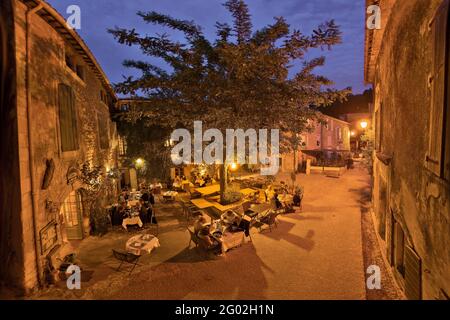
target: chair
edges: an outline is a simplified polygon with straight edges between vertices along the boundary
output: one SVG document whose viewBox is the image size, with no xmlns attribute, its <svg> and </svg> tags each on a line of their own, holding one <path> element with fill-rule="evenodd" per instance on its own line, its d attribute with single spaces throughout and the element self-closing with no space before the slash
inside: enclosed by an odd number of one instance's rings
<svg viewBox="0 0 450 320">
<path fill-rule="evenodd" d="M 202 215 L 202 211 L 195 206 L 191 204 L 181 201 L 180 201 L 183 211 L 183 213 L 187 221 L 189 222 L 190 218 L 195 217 L 199 215 Z"/>
<path fill-rule="evenodd" d="M 188 246 L 189 248 L 192 242 L 194 243 L 197 248 L 199 244 L 199 239 L 197 235 L 194 232 L 194 231 L 189 228 L 187 228 L 190 234 L 190 240 Z"/>
<path fill-rule="evenodd" d="M 119 271 L 124 262 L 132 265 L 132 267 L 129 273 L 130 276 L 132 272 L 138 263 L 140 256 L 127 252 L 120 251 L 112 249 L 113 255 L 116 259 L 120 261 L 120 264 L 116 270 L 117 271 Z"/>
<path fill-rule="evenodd" d="M 148 223 L 151 225 L 149 226 L 156 226 L 156 231 L 155 236 L 158 236 L 159 232 L 159 225 L 156 216 L 155 210 L 156 209 L 152 208 Z"/>
<path fill-rule="evenodd" d="M 269 227 L 270 232 L 272 232 L 272 226 L 273 224 L 276 228 L 277 227 L 277 223 L 276 218 L 280 214 L 274 211 L 272 211 L 265 216 L 256 220 L 259 224 L 257 227 L 261 233 L 262 229 L 263 224 L 264 225 L 268 225 Z"/>
</svg>

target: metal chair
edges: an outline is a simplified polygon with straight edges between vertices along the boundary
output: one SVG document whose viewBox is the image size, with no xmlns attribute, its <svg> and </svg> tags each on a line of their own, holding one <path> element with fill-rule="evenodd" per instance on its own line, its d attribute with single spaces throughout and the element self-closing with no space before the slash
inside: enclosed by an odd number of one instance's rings
<svg viewBox="0 0 450 320">
<path fill-rule="evenodd" d="M 116 270 L 117 271 L 119 271 L 124 262 L 132 265 L 132 267 L 129 273 L 130 276 L 138 263 L 140 256 L 132 253 L 120 251 L 112 249 L 113 255 L 116 259 L 120 261 L 120 264 Z"/>
<path fill-rule="evenodd" d="M 194 232 L 194 231 L 189 228 L 187 228 L 190 234 L 190 240 L 188 246 L 189 248 L 192 242 L 193 243 L 194 243 L 197 248 L 199 244 L 199 239 L 197 235 Z"/>
</svg>

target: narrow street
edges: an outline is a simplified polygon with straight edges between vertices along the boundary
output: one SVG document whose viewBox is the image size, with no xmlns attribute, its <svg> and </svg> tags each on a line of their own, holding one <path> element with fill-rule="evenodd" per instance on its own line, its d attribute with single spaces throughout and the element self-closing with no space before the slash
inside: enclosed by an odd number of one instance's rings
<svg viewBox="0 0 450 320">
<path fill-rule="evenodd" d="M 130 235 L 124 232 L 116 231 L 103 237 L 84 240 L 80 246 L 80 259 L 84 272 L 91 274 L 89 280 L 82 283 L 82 291 L 69 291 L 61 286 L 41 293 L 40 298 L 132 299 L 366 299 L 361 227 L 361 212 L 363 191 L 368 185 L 368 177 L 363 169 L 357 168 L 336 179 L 320 175 L 298 175 L 298 182 L 305 187 L 303 212 L 281 216 L 277 228 L 260 233 L 252 228 L 252 241 L 228 252 L 225 257 L 207 257 L 192 246 L 187 248 L 189 238 L 180 210 L 176 204 L 159 205 L 160 228 L 159 237 L 162 246 L 140 260 L 141 266 L 137 267 L 131 276 L 124 272 L 114 272 L 117 262 L 112 258 L 110 249 L 122 245 Z M 278 178 L 287 181 L 283 176 Z"/>
</svg>

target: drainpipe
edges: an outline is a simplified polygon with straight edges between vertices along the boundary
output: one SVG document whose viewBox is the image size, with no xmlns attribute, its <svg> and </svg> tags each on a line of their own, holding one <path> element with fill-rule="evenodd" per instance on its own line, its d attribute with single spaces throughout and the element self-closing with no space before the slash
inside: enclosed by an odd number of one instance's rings
<svg viewBox="0 0 450 320">
<path fill-rule="evenodd" d="M 34 144 L 33 133 L 31 125 L 32 118 L 31 109 L 31 102 L 30 79 L 31 74 L 30 67 L 30 36 L 31 28 L 30 19 L 31 15 L 38 12 L 43 6 L 41 2 L 35 8 L 27 10 L 26 15 L 26 77 L 25 81 L 26 91 L 27 125 L 28 135 L 29 157 L 29 164 L 30 178 L 32 202 L 32 219 L 34 234 L 35 258 L 37 277 L 39 287 L 43 286 L 43 268 L 41 262 L 40 254 L 39 233 L 37 219 L 38 210 L 39 206 L 38 201 L 38 192 L 35 179 L 34 158 L 33 146 Z"/>
</svg>

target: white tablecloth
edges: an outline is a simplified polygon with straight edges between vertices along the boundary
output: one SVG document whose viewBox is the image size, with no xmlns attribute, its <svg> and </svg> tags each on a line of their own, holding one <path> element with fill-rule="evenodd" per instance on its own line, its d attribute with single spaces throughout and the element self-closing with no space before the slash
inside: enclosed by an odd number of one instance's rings
<svg viewBox="0 0 450 320">
<path fill-rule="evenodd" d="M 127 218 L 123 219 L 122 227 L 123 226 L 127 231 L 127 226 L 130 225 L 140 225 L 138 226 L 142 228 L 143 224 L 139 216 L 134 216 L 136 217 Z"/>
<path fill-rule="evenodd" d="M 150 234 L 140 234 L 142 235 L 137 235 L 132 237 L 127 241 L 126 246 L 126 250 L 136 255 L 141 255 L 145 253 L 151 253 L 151 251 L 155 248 L 160 247 L 160 243 L 158 238 Z"/>
<path fill-rule="evenodd" d="M 223 236 L 221 237 L 223 249 L 224 253 L 225 252 L 231 249 L 239 246 L 245 243 L 245 236 L 244 232 L 240 231 L 238 232 L 232 232 L 234 233 L 229 232 L 225 232 Z"/>
</svg>

